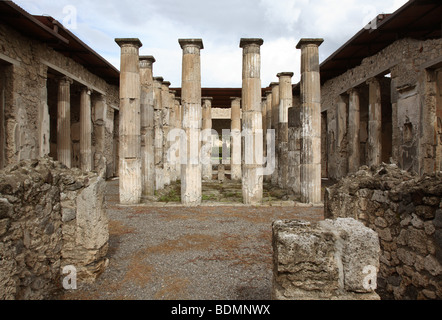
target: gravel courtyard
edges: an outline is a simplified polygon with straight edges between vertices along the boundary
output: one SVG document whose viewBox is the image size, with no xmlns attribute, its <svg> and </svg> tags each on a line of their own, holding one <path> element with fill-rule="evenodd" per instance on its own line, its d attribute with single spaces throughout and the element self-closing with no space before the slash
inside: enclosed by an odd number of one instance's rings
<svg viewBox="0 0 442 320">
<path fill-rule="evenodd" d="M 323 220 L 323 208 L 294 206 L 289 202 L 268 201 L 263 207 L 248 207 L 241 205 L 207 203 L 203 206 L 196 208 L 185 208 L 173 203 L 155 204 L 127 207 L 118 204 L 118 180 L 107 182 L 107 193 L 106 197 L 110 236 L 108 258 L 110 264 L 94 285 L 80 285 L 77 290 L 63 292 L 54 299 L 67 300 L 266 300 L 271 299 L 272 273 L 272 221 L 280 219 L 296 219 L 314 221 Z"/>
</svg>

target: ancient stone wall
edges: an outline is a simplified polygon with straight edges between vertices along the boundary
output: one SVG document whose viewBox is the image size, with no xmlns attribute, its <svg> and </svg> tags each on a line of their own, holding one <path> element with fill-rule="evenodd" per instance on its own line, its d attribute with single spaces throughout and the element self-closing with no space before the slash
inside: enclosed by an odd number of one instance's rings
<svg viewBox="0 0 442 320">
<path fill-rule="evenodd" d="M 380 257 L 379 292 L 382 298 L 407 299 L 442 299 L 442 177 L 440 173 L 421 177 L 411 174 L 399 169 L 396 165 L 383 165 L 370 168 L 366 167 L 355 174 L 343 179 L 336 185 L 326 190 L 325 201 L 325 215 L 326 219 L 342 217 L 349 217 L 359 220 L 378 233 L 382 252 Z"/>
<path fill-rule="evenodd" d="M 340 219 L 327 220 L 316 223 L 301 221 L 275 221 L 273 225 L 273 242 L 274 262 L 272 298 L 278 300 L 378 300 L 379 296 L 375 293 L 376 283 L 376 275 L 379 269 L 379 242 L 377 234 L 372 230 L 366 227 L 362 223 L 350 218 Z"/>
<path fill-rule="evenodd" d="M 102 95 L 106 109 L 119 106 L 119 99 L 118 86 L 111 85 L 78 63 L 53 49 L 39 40 L 28 38 L 7 25 L 0 24 L 0 53 L 7 61 L 2 68 L 2 78 L 0 91 L 4 90 L 5 111 L 0 120 L 5 129 L 4 135 L 5 145 L 4 166 L 15 164 L 24 159 L 34 159 L 50 154 L 51 142 L 55 143 L 56 131 L 56 114 L 57 86 L 54 91 L 50 89 L 51 83 L 61 76 L 61 72 L 74 78 L 82 83 L 75 82 L 71 89 L 72 97 L 71 101 L 72 125 L 79 121 L 79 107 L 80 101 L 75 90 L 86 84 L 92 91 L 93 96 Z M 98 159 L 102 159 L 102 155 L 110 162 L 109 166 L 113 167 L 113 148 L 107 146 L 102 150 L 98 150 Z M 105 119 L 107 131 L 113 129 L 113 117 Z M 76 142 L 72 141 L 73 159 L 75 156 Z M 95 103 L 91 107 L 95 109 Z M 50 110 L 52 102 L 52 113 Z"/>
<path fill-rule="evenodd" d="M 45 299 L 62 286 L 63 268 L 68 265 L 76 268 L 78 282 L 92 282 L 105 269 L 107 262 L 106 256 L 108 245 L 108 219 L 103 205 L 105 182 L 102 177 L 92 173 L 86 174 L 77 169 L 68 169 L 57 162 L 46 159 L 24 160 L 17 165 L 9 166 L 0 172 L 0 300 L 8 299 L 24 299 L 28 300 Z"/>
<path fill-rule="evenodd" d="M 368 101 L 368 86 L 367 81 L 375 77 L 381 81 L 382 101 L 382 115 L 384 119 L 382 125 L 383 162 L 389 162 L 390 155 L 396 161 L 402 169 L 414 171 L 421 175 L 435 171 L 437 143 L 434 138 L 437 129 L 436 118 L 436 111 L 442 107 L 436 105 L 436 87 L 440 85 L 437 80 L 437 75 L 432 75 L 442 59 L 442 39 L 422 41 L 410 39 L 400 39 L 375 55 L 365 58 L 359 66 L 351 69 L 339 76 L 325 82 L 321 89 L 322 101 L 322 111 L 327 111 L 328 121 L 328 159 L 324 159 L 323 164 L 328 166 L 329 177 L 337 180 L 347 175 L 348 171 L 346 162 L 349 154 L 349 148 L 354 148 L 349 142 L 348 132 L 346 126 L 348 122 L 348 89 L 359 89 L 361 115 L 360 124 L 360 166 L 367 164 L 367 143 L 369 132 L 367 123 Z"/>
</svg>

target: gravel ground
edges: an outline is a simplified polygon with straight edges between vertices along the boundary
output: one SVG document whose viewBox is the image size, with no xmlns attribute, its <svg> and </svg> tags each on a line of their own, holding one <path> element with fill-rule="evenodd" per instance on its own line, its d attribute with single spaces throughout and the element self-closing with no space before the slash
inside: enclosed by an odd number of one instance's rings
<svg viewBox="0 0 442 320">
<path fill-rule="evenodd" d="M 184 208 L 177 205 L 158 205 L 126 207 L 118 205 L 118 181 L 109 181 L 107 185 L 107 193 L 106 197 L 110 236 L 108 257 L 110 265 L 93 285 L 80 285 L 76 291 L 65 292 L 54 298 L 62 300 L 269 300 L 272 286 L 272 221 L 280 219 L 296 219 L 314 221 L 323 220 L 323 208 L 285 206 L 280 202 L 256 208 L 239 205 L 210 205 L 194 208 Z"/>
</svg>

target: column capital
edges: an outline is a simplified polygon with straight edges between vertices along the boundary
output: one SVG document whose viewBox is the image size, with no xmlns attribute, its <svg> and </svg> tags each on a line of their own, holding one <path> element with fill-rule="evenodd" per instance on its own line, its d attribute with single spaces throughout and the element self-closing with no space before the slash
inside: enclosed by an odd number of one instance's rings
<svg viewBox="0 0 442 320">
<path fill-rule="evenodd" d="M 139 58 L 140 64 L 140 68 L 151 68 L 153 64 L 154 63 L 156 62 L 155 58 L 152 56 L 140 56 Z"/>
<path fill-rule="evenodd" d="M 277 76 L 279 78 L 284 77 L 288 77 L 292 78 L 294 75 L 294 73 L 292 72 L 280 72 L 282 73 L 278 73 Z"/>
<path fill-rule="evenodd" d="M 202 97 L 203 102 L 205 100 L 213 101 L 213 97 Z"/>
<path fill-rule="evenodd" d="M 188 46 L 198 47 L 200 50 L 203 49 L 204 49 L 204 47 L 202 39 L 179 39 L 178 41 L 182 49 L 183 49 Z"/>
<path fill-rule="evenodd" d="M 88 87 L 85 86 L 81 88 L 81 91 L 87 93 L 85 94 L 91 95 L 93 93 L 93 89 L 92 89 Z"/>
<path fill-rule="evenodd" d="M 265 94 L 267 97 L 272 94 L 272 90 L 269 90 L 265 91 Z"/>
<path fill-rule="evenodd" d="M 161 83 L 167 87 L 168 87 L 172 84 L 168 81 L 164 81 Z"/>
<path fill-rule="evenodd" d="M 273 87 L 279 86 L 279 83 L 277 82 L 274 82 L 270 83 L 270 88 L 275 88 Z"/>
<path fill-rule="evenodd" d="M 153 80 L 157 82 L 163 83 L 164 79 L 163 77 L 154 77 Z"/>
<path fill-rule="evenodd" d="M 355 87 L 348 89 L 346 93 L 350 95 L 351 94 L 356 93 L 360 93 L 360 92 L 359 88 Z"/>
<path fill-rule="evenodd" d="M 242 38 L 240 41 L 240 48 L 244 48 L 248 46 L 253 45 L 259 46 L 263 45 L 264 41 L 263 39 L 259 38 Z"/>
<path fill-rule="evenodd" d="M 377 77 L 373 77 L 368 79 L 367 78 L 366 83 L 367 85 L 374 84 L 378 84 L 379 82 L 379 78 Z"/>
<path fill-rule="evenodd" d="M 238 97 L 232 97 L 229 99 L 233 102 L 234 101 L 241 101 L 242 99 Z"/>
<path fill-rule="evenodd" d="M 317 46 L 319 47 L 324 41 L 324 39 L 320 38 L 302 38 L 298 43 L 296 47 L 297 49 L 301 49 L 306 46 L 310 45 Z"/>
<path fill-rule="evenodd" d="M 66 76 L 62 76 L 58 78 L 59 85 L 60 84 L 67 84 L 71 85 L 73 84 L 73 80 L 70 77 Z"/>
<path fill-rule="evenodd" d="M 129 46 L 140 48 L 143 46 L 141 42 L 138 38 L 116 38 L 115 41 L 120 47 Z"/>
</svg>

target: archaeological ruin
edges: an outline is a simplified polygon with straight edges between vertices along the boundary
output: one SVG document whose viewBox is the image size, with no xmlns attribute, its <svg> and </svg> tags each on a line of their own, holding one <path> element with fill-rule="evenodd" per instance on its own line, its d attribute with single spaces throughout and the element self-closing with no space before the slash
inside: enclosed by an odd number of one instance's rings
<svg viewBox="0 0 442 320">
<path fill-rule="evenodd" d="M 273 206 L 266 196 L 266 189 L 284 190 L 286 206 L 305 208 L 324 208 L 324 221 L 277 220 L 272 223 L 272 300 L 317 300 L 442 299 L 442 4 L 437 0 L 410 0 L 394 13 L 379 15 L 321 63 L 320 56 L 322 38 L 303 38 L 292 45 L 300 51 L 301 70 L 279 70 L 277 82 L 263 84 L 261 78 L 261 48 L 266 41 L 260 38 L 238 38 L 238 55 L 242 55 L 242 88 L 205 88 L 201 76 L 201 58 L 205 50 L 202 38 L 175 39 L 182 54 L 182 83 L 173 84 L 155 73 L 155 62 L 162 57 L 140 55 L 143 38 L 115 38 L 115 50 L 119 50 L 121 62 L 119 71 L 54 18 L 30 14 L 11 1 L 0 1 L 0 236 L 0 299 L 47 299 L 62 288 L 65 267 L 74 266 L 80 282 L 93 283 L 109 266 L 109 218 L 107 214 L 105 192 L 107 181 L 118 181 L 119 206 L 124 209 L 138 206 L 155 208 L 166 190 L 179 190 L 169 202 L 177 208 L 197 208 L 207 205 L 206 187 L 213 184 L 235 186 L 238 196 L 231 206 L 260 207 Z M 294 74 L 300 74 L 300 83 L 293 83 Z"/>
</svg>

